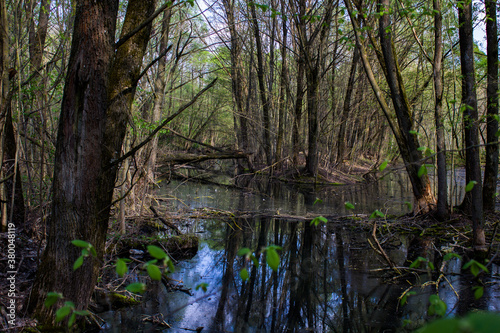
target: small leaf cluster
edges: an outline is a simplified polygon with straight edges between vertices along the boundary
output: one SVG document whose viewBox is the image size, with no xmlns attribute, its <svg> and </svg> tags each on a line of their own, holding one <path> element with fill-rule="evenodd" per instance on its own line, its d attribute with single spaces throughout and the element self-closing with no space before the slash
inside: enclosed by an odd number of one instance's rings
<svg viewBox="0 0 500 333">
<path fill-rule="evenodd" d="M 277 251 L 282 249 L 282 247 L 274 245 L 270 245 L 264 248 L 263 248 L 261 252 L 266 254 L 266 263 L 272 270 L 276 272 L 279 266 L 280 260 L 279 255 Z M 236 255 L 245 257 L 247 263 L 248 262 L 252 261 L 254 265 L 258 268 L 259 266 L 259 262 L 256 255 L 248 248 L 241 248 Z M 247 269 L 245 266 L 240 272 L 240 277 L 244 282 L 249 278 L 249 274 Z"/>
<path fill-rule="evenodd" d="M 76 310 L 75 304 L 70 301 L 66 301 L 63 306 L 59 308 L 56 312 L 56 316 L 55 321 L 56 323 L 60 322 L 69 316 L 68 325 L 66 326 L 70 327 L 73 326 L 76 320 L 76 315 L 83 316 L 88 316 L 90 313 L 86 310 Z M 48 292 L 44 305 L 49 308 L 55 304 L 59 300 L 64 298 L 61 293 L 53 292 Z"/>
<path fill-rule="evenodd" d="M 82 266 L 85 257 L 89 256 L 90 253 L 93 257 L 96 257 L 97 255 L 96 251 L 92 244 L 82 240 L 73 240 L 71 243 L 75 246 L 82 248 L 81 254 L 74 263 L 73 266 L 73 270 L 76 270 Z"/>
</svg>

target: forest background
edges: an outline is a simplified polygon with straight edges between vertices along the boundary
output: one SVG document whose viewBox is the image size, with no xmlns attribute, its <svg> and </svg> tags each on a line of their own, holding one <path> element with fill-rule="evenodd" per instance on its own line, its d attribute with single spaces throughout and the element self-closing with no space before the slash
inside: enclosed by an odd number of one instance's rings
<svg viewBox="0 0 500 333">
<path fill-rule="evenodd" d="M 478 252 L 485 251 L 484 210 L 495 210 L 498 164 L 498 36 L 496 0 L 473 3 L 465 1 L 344 0 L 311 1 L 277 0 L 254 2 L 222 0 L 213 2 L 140 0 L 91 2 L 80 0 L 0 1 L 1 89 L 2 227 L 14 223 L 17 229 L 42 229 L 47 242 L 29 308 L 40 318 L 53 318 L 43 304 L 43 294 L 63 285 L 65 295 L 76 302 L 78 308 L 85 308 L 98 275 L 99 260 L 86 262 L 80 271 L 67 273 L 62 267 L 70 267 L 80 253 L 68 244 L 78 238 L 92 243 L 101 257 L 110 216 L 123 223 L 125 214 L 140 214 L 150 184 L 155 182 L 155 167 L 181 151 L 203 156 L 212 153 L 237 158 L 233 166 L 236 174 L 257 172 L 282 173 L 290 170 L 323 181 L 333 169 L 348 171 L 350 166 L 368 162 L 373 170 L 383 170 L 389 162 L 406 166 L 415 197 L 414 214 L 433 212 L 444 221 L 450 212 L 446 171 L 462 165 L 466 168 L 467 193 L 460 209 L 470 212 L 474 227 L 473 246 Z M 486 24 L 486 52 L 473 41 L 473 26 Z M 74 287 L 64 281 L 85 280 L 85 286 Z M 436 186 L 431 186 L 429 174 L 437 175 Z"/>
</svg>

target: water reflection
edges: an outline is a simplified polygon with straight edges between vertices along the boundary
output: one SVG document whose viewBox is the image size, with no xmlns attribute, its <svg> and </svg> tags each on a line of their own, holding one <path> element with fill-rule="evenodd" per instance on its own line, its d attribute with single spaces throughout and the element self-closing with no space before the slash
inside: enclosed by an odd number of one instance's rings
<svg viewBox="0 0 500 333">
<path fill-rule="evenodd" d="M 408 304 L 400 306 L 399 297 L 412 285 L 419 286 L 428 281 L 435 281 L 439 277 L 424 272 L 396 280 L 381 269 L 388 265 L 368 244 L 368 233 L 350 223 L 312 226 L 307 222 L 292 222 L 283 220 L 259 218 L 240 218 L 232 220 L 194 220 L 186 224 L 185 231 L 200 234 L 200 248 L 198 254 L 190 260 L 177 263 L 177 271 L 170 277 L 192 288 L 192 296 L 182 292 L 167 293 L 163 285 L 157 285 L 145 298 L 150 300 L 136 308 L 113 313 L 114 319 L 110 319 L 108 327 L 120 327 L 120 332 L 151 331 L 161 327 L 139 321 L 138 314 L 161 314 L 172 327 L 164 332 L 186 332 L 203 328 L 202 332 L 395 332 L 418 327 L 426 321 L 429 295 L 437 293 L 447 303 L 449 315 L 462 315 L 475 308 L 500 311 L 498 283 L 491 279 L 486 279 L 485 295 L 478 301 L 474 300 L 471 279 L 460 270 L 464 263 L 455 258 L 444 266 L 446 279 L 441 278 L 438 290 L 433 284 L 412 289 L 418 293 L 408 298 Z M 404 179 L 395 179 L 371 188 L 362 187 L 306 189 L 287 186 L 279 187 L 268 184 L 258 191 L 268 194 L 258 194 L 214 186 L 183 183 L 172 184 L 160 194 L 171 199 L 168 204 L 175 210 L 179 207 L 199 208 L 208 206 L 220 209 L 258 212 L 279 210 L 285 214 L 300 215 L 310 212 L 332 215 L 345 215 L 344 201 L 356 203 L 356 213 L 369 213 L 375 209 L 385 208 L 396 215 L 407 209 L 404 203 L 410 195 Z M 382 241 L 386 252 L 397 266 L 405 266 L 420 256 L 427 258 L 437 267 L 442 267 L 440 249 L 450 244 L 438 244 L 434 239 L 388 233 Z M 282 246 L 280 268 L 275 273 L 266 264 L 265 254 L 259 254 L 259 250 L 270 244 Z M 256 251 L 258 267 L 236 254 L 243 246 Z M 248 268 L 249 278 L 245 282 L 238 275 L 243 267 Z M 201 283 L 208 284 L 207 290 L 195 289 Z M 313 204 L 318 196 L 324 200 L 321 205 Z M 492 266 L 493 274 L 498 275 L 498 266 Z"/>
</svg>

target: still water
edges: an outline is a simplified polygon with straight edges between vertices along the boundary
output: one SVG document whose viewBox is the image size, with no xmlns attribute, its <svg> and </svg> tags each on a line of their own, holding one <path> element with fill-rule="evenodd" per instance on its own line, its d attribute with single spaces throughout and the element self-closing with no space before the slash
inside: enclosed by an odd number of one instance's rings
<svg viewBox="0 0 500 333">
<path fill-rule="evenodd" d="M 250 217 L 229 219 L 194 219 L 181 222 L 182 231 L 196 233 L 200 238 L 200 247 L 196 257 L 176 263 L 176 271 L 170 277 L 186 288 L 191 288 L 191 294 L 182 291 L 168 292 L 162 284 L 150 285 L 143 304 L 132 309 L 117 311 L 109 314 L 107 332 L 143 331 L 188 332 L 192 331 L 211 332 L 389 332 L 410 331 L 427 321 L 428 296 L 437 292 L 431 284 L 421 287 L 426 281 L 434 281 L 439 277 L 424 273 L 397 279 L 385 269 L 388 265 L 369 245 L 366 229 L 358 227 L 345 217 L 339 222 L 311 226 L 309 222 L 294 222 L 279 218 Z M 247 191 L 212 185 L 173 182 L 163 187 L 157 195 L 163 197 L 171 210 L 188 210 L 208 207 L 222 210 L 252 212 L 270 215 L 304 215 L 308 213 L 342 216 L 356 214 L 369 214 L 376 209 L 388 214 L 402 214 L 408 211 L 407 201 L 411 201 L 408 182 L 403 175 L 394 174 L 380 182 L 367 186 L 342 186 L 314 188 L 259 182 Z M 471 278 L 461 273 L 462 263 L 456 258 L 444 265 L 445 278 L 441 278 L 438 291 L 440 298 L 448 304 L 447 315 L 462 315 L 473 309 L 500 311 L 499 271 L 497 266 L 492 266 L 492 276 L 486 280 L 484 297 L 474 301 Z M 399 235 L 392 232 L 389 226 L 381 227 L 380 243 L 397 266 L 406 266 L 420 255 L 441 266 L 438 253 L 454 244 L 439 244 L 433 240 L 411 235 Z M 260 250 L 271 244 L 281 246 L 279 268 L 275 273 L 266 263 L 266 256 Z M 258 266 L 236 254 L 242 246 L 255 251 Z M 156 315 L 170 325 L 168 329 L 145 321 L 147 315 Z M 412 286 L 416 294 L 408 297 L 408 304 L 400 306 L 399 297 Z M 245 267 L 250 275 L 246 282 L 241 279 L 240 272 Z M 354 211 L 346 211 L 344 204 L 347 200 L 355 205 Z"/>
</svg>

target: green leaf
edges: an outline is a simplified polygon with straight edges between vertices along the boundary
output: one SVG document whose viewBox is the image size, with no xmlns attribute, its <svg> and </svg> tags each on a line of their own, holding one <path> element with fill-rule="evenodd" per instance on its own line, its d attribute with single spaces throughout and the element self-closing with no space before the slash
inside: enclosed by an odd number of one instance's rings
<svg viewBox="0 0 500 333">
<path fill-rule="evenodd" d="M 168 257 L 164 259 L 166 262 L 169 272 L 173 273 L 174 271 L 175 273 L 175 269 L 173 261 L 169 258 Z"/>
<path fill-rule="evenodd" d="M 93 257 L 97 257 L 97 253 L 94 247 L 90 244 L 88 245 L 90 245 L 88 249 L 89 249 L 91 254 L 92 254 Z"/>
<path fill-rule="evenodd" d="M 252 254 L 251 256 L 250 254 L 250 259 L 251 259 L 253 263 L 256 267 L 257 269 L 259 266 L 259 262 L 257 258 Z"/>
<path fill-rule="evenodd" d="M 72 308 L 69 306 L 63 306 L 56 311 L 56 317 L 55 321 L 56 323 L 61 321 L 71 313 Z"/>
<path fill-rule="evenodd" d="M 411 212 L 412 208 L 412 203 L 408 201 L 403 202 L 406 204 L 407 207 Z"/>
<path fill-rule="evenodd" d="M 418 135 L 418 132 L 414 130 L 410 130 L 409 133 L 413 135 Z"/>
<path fill-rule="evenodd" d="M 197 290 L 201 288 L 205 293 L 207 290 L 207 288 L 208 284 L 203 282 L 203 283 L 198 284 L 195 288 L 195 290 Z"/>
<path fill-rule="evenodd" d="M 377 210 L 375 210 L 370 216 L 369 218 L 371 219 L 379 217 L 380 218 L 384 218 L 385 216 L 381 211 Z"/>
<path fill-rule="evenodd" d="M 71 243 L 76 246 L 79 247 L 87 249 L 91 246 L 91 244 L 82 240 L 73 240 Z"/>
<path fill-rule="evenodd" d="M 347 202 L 344 203 L 346 209 L 351 210 L 353 210 L 355 207 L 353 204 L 347 201 Z"/>
<path fill-rule="evenodd" d="M 156 246 L 152 245 L 148 245 L 147 248 L 148 251 L 151 256 L 155 258 L 160 260 L 166 258 L 167 256 L 167 255 L 164 251 L 164 250 Z"/>
<path fill-rule="evenodd" d="M 56 303 L 59 299 L 63 298 L 63 296 L 61 293 L 53 292 L 48 292 L 47 295 L 44 305 L 48 308 Z"/>
<path fill-rule="evenodd" d="M 266 261 L 273 271 L 277 271 L 277 270 L 279 266 L 280 259 L 278 254 L 276 250 L 272 249 L 267 249 L 266 252 Z"/>
<path fill-rule="evenodd" d="M 161 279 L 162 274 L 161 271 L 158 266 L 157 266 L 153 264 L 149 264 L 151 265 L 147 265 L 147 271 L 152 280 L 160 281 Z"/>
<path fill-rule="evenodd" d="M 135 283 L 132 283 L 128 285 L 125 289 L 133 293 L 142 293 L 146 290 L 146 286 L 144 283 L 140 283 L 139 282 Z"/>
<path fill-rule="evenodd" d="M 465 192 L 470 192 L 477 183 L 477 181 L 473 181 L 475 180 L 471 181 L 467 184 L 465 188 Z"/>
<path fill-rule="evenodd" d="M 428 171 L 427 172 L 427 168 L 425 164 L 421 165 L 421 166 L 418 171 L 418 174 L 417 174 L 419 178 L 423 176 L 424 175 L 426 175 Z"/>
<path fill-rule="evenodd" d="M 76 319 L 76 314 L 73 312 L 70 317 L 70 318 L 68 322 L 68 327 L 74 326 L 72 325 L 75 323 Z"/>
<path fill-rule="evenodd" d="M 249 274 L 246 268 L 243 268 L 240 272 L 239 274 L 241 279 L 243 280 L 241 281 L 245 281 L 249 278 Z"/>
<path fill-rule="evenodd" d="M 238 256 L 244 256 L 249 254 L 250 252 L 251 254 L 251 250 L 248 248 L 241 248 L 237 253 Z"/>
<path fill-rule="evenodd" d="M 379 167 L 379 171 L 381 171 L 381 172 L 385 170 L 387 166 L 389 161 L 387 160 L 385 160 Z"/>
<path fill-rule="evenodd" d="M 447 253 L 443 258 L 444 261 L 448 261 L 452 259 L 453 258 L 458 258 L 460 261 L 462 257 L 459 255 L 455 253 L 449 252 L 451 253 Z"/>
<path fill-rule="evenodd" d="M 82 255 L 78 257 L 76 261 L 75 261 L 73 266 L 73 270 L 77 270 L 80 266 L 81 267 L 83 263 L 84 257 L 83 255 Z"/>
<path fill-rule="evenodd" d="M 446 303 L 441 300 L 437 295 L 434 294 L 429 296 L 429 300 L 430 304 L 428 309 L 429 315 L 433 315 L 436 314 L 440 316 L 444 316 L 445 315 L 447 310 L 447 306 Z"/>
<path fill-rule="evenodd" d="M 119 277 L 123 277 L 128 271 L 128 267 L 124 259 L 119 258 L 116 262 L 116 273 L 117 273 Z"/>
<path fill-rule="evenodd" d="M 474 294 L 475 299 L 478 299 L 482 297 L 484 293 L 484 287 L 480 286 L 475 286 L 474 288 L 473 286 Z"/>
<path fill-rule="evenodd" d="M 318 198 L 316 198 L 313 204 L 313 206 L 317 204 L 318 203 L 323 203 L 323 200 L 322 200 Z"/>
</svg>

